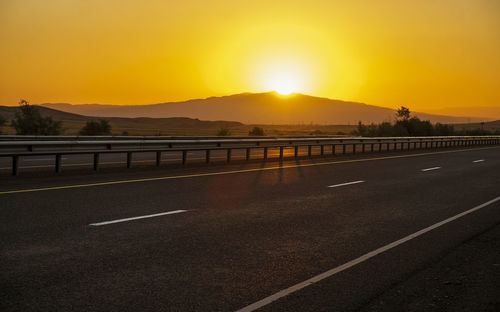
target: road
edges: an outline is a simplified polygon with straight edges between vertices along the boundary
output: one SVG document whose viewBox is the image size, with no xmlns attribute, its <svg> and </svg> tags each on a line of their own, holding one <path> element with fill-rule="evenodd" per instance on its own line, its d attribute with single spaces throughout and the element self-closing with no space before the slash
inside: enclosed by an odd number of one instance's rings
<svg viewBox="0 0 500 312">
<path fill-rule="evenodd" d="M 239 310 L 290 311 L 412 310 L 410 288 L 423 295 L 428 295 L 420 284 L 427 274 L 439 274 L 440 262 L 455 266 L 462 262 L 446 260 L 452 253 L 473 260 L 475 253 L 464 247 L 482 235 L 494 236 L 491 242 L 498 242 L 500 218 L 500 147 L 488 147 L 463 150 L 377 154 L 350 157 L 262 163 L 238 163 L 223 165 L 105 171 L 100 173 L 34 174 L 12 178 L 5 176 L 0 179 L 0 255 L 1 281 L 0 310 L 5 311 L 231 311 Z M 499 262 L 497 245 L 486 244 L 480 248 L 483 261 L 470 261 L 474 266 L 490 265 L 496 268 L 484 288 L 468 294 L 471 299 L 464 304 L 464 311 L 473 304 L 482 304 L 484 309 L 498 306 Z M 391 305 L 380 304 L 382 298 Z"/>
</svg>

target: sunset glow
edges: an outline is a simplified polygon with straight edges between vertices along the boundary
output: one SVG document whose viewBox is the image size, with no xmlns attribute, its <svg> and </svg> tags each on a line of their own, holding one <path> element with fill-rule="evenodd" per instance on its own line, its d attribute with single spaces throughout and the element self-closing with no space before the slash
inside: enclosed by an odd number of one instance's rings
<svg viewBox="0 0 500 312">
<path fill-rule="evenodd" d="M 442 109 L 452 106 L 500 106 L 500 39 L 500 6 L 498 1 L 401 1 L 395 0 L 373 1 L 336 1 L 318 0 L 309 2 L 267 1 L 240 2 L 225 0 L 210 1 L 106 1 L 20 0 L 0 2 L 0 105 L 16 105 L 20 98 L 28 98 L 32 103 L 55 102 L 121 104 L 146 104 L 249 92 L 265 92 L 274 90 L 281 94 L 298 93 L 366 103 L 394 108 L 403 103 L 415 110 Z"/>
</svg>

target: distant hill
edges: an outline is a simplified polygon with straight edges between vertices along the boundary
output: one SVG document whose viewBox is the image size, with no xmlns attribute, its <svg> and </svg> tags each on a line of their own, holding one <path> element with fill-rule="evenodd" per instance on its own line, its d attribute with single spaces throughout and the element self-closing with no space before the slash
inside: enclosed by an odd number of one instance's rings
<svg viewBox="0 0 500 312">
<path fill-rule="evenodd" d="M 500 119 L 500 107 L 488 106 L 472 106 L 468 107 L 450 107 L 439 109 L 432 109 L 427 112 L 434 114 L 442 114 L 444 113 L 455 116 L 467 117 L 472 116 L 484 116 L 491 120 L 496 119 L 496 120 Z"/>
<path fill-rule="evenodd" d="M 354 102 L 350 102 L 310 96 L 301 94 L 294 94 L 287 96 L 281 96 L 274 92 L 266 93 L 246 93 L 220 97 L 212 97 L 205 99 L 197 99 L 180 102 L 173 102 L 156 104 L 123 106 L 117 105 L 84 104 L 76 105 L 61 103 L 46 103 L 41 105 L 63 111 L 90 116 L 111 117 L 187 117 L 208 120 L 234 120 L 248 124 L 355 124 L 359 121 L 366 123 L 388 121 L 393 121 L 395 112 L 391 109 Z M 422 119 L 433 122 L 452 123 L 478 122 L 493 119 L 473 117 L 459 117 L 421 113 L 417 112 L 413 114 Z"/>
<path fill-rule="evenodd" d="M 243 126 L 240 122 L 228 121 L 207 121 L 183 117 L 161 118 L 150 118 L 146 117 L 136 118 L 110 117 L 104 118 L 109 121 L 112 127 L 114 134 L 120 134 L 125 131 L 131 134 L 149 135 L 153 135 L 161 133 L 175 135 L 179 134 L 186 135 L 192 134 L 197 136 L 202 130 L 201 134 L 214 135 L 218 129 L 223 128 L 239 127 Z M 65 112 L 47 107 L 35 105 L 39 109 L 42 116 L 50 116 L 55 120 L 63 122 L 64 134 L 70 135 L 75 134 L 84 126 L 87 121 L 100 119 L 97 117 L 93 117 Z M 0 106 L 0 115 L 9 120 L 13 118 L 19 107 L 4 106 Z"/>
</svg>

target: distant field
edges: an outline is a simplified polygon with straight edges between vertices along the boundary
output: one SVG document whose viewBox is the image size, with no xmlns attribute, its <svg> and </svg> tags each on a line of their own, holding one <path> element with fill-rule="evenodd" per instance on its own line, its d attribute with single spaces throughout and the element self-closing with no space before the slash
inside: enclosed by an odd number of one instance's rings
<svg viewBox="0 0 500 312">
<path fill-rule="evenodd" d="M 111 118 L 106 118 L 110 123 L 112 127 L 112 135 L 120 135 L 126 132 L 130 135 L 167 135 L 180 136 L 184 135 L 193 136 L 214 136 L 222 127 L 215 127 L 211 126 L 201 127 L 172 127 L 168 125 L 154 124 L 139 124 L 132 122 L 119 121 L 119 122 L 111 120 Z M 263 128 L 266 135 L 325 135 L 348 134 L 357 127 L 356 126 L 342 125 L 276 125 L 239 125 L 223 127 L 229 129 L 231 134 L 235 136 L 242 135 L 247 135 L 252 128 L 256 126 Z M 85 124 L 85 122 L 69 121 L 63 123 L 64 135 L 77 135 L 79 131 Z M 3 127 L 3 134 L 15 134 L 14 128 L 9 127 Z"/>
<path fill-rule="evenodd" d="M 498 121 L 487 122 L 482 125 L 479 123 L 477 123 L 455 124 L 454 126 L 456 130 L 469 130 L 482 129 L 491 131 L 495 131 L 500 130 L 500 120 L 496 120 Z"/>
<path fill-rule="evenodd" d="M 247 135 L 250 130 L 256 126 L 263 128 L 266 135 L 323 135 L 348 134 L 357 127 L 353 125 L 316 125 L 312 124 L 302 125 L 246 125 L 239 122 L 231 121 L 205 121 L 196 119 L 179 117 L 171 118 L 131 118 L 107 117 L 102 119 L 108 120 L 112 128 L 112 135 L 121 135 L 125 133 L 129 135 L 172 135 L 211 136 L 216 135 L 221 128 L 226 128 L 230 130 L 231 135 Z M 92 117 L 64 112 L 44 107 L 37 107 L 43 116 L 49 116 L 58 121 L 62 121 L 65 135 L 77 135 L 86 122 L 92 120 L 99 120 L 99 117 Z M 16 107 L 12 107 L 0 106 L 0 113 L 5 119 L 10 120 L 14 118 Z M 15 134 L 15 130 L 9 126 L 5 126 L 2 130 L 4 134 Z"/>
<path fill-rule="evenodd" d="M 109 121 L 112 127 L 112 135 L 122 135 L 126 133 L 129 135 L 167 135 L 180 136 L 184 135 L 193 136 L 214 136 L 222 128 L 228 128 L 232 136 L 247 135 L 252 128 L 256 126 L 263 128 L 266 135 L 276 136 L 297 135 L 335 135 L 350 134 L 353 130 L 357 129 L 357 125 L 320 125 L 314 124 L 292 125 L 246 125 L 239 122 L 231 121 L 206 121 L 189 118 L 130 118 L 106 117 L 105 119 Z M 86 116 L 64 112 L 44 107 L 39 107 L 43 116 L 50 116 L 55 120 L 62 121 L 64 130 L 63 135 L 77 135 L 82 127 L 90 120 L 99 120 L 100 118 Z M 491 122 L 486 122 L 483 126 L 479 123 L 459 124 L 455 124 L 455 130 L 470 130 L 481 129 L 493 131 L 500 130 L 500 121 L 495 121 Z M 0 106 L 0 115 L 9 120 L 13 119 L 16 108 L 12 107 Z M 4 134 L 15 134 L 14 129 L 6 125 L 2 130 Z"/>
</svg>

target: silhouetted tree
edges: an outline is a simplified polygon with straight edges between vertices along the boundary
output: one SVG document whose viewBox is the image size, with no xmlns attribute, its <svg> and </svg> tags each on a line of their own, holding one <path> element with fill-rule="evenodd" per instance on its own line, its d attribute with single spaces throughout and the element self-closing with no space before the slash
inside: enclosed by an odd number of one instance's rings
<svg viewBox="0 0 500 312">
<path fill-rule="evenodd" d="M 107 120 L 101 119 L 98 121 L 93 121 L 95 120 L 87 121 L 87 122 L 85 126 L 79 131 L 80 135 L 87 135 L 91 136 L 104 135 L 110 135 L 111 133 L 111 126 Z"/>
<path fill-rule="evenodd" d="M 401 120 L 406 121 L 410 119 L 410 115 L 411 113 L 409 109 L 403 106 L 402 106 L 397 110 L 396 115 L 398 120 Z"/>
<path fill-rule="evenodd" d="M 25 100 L 21 100 L 19 103 L 20 106 L 18 111 L 15 114 L 14 118 L 11 123 L 11 126 L 15 129 L 17 134 L 22 135 L 59 135 L 62 131 L 62 121 L 54 121 L 51 116 L 42 117 L 38 109 L 32 105 L 31 105 Z"/>
<path fill-rule="evenodd" d="M 250 131 L 249 132 L 249 136 L 264 136 L 265 134 L 263 128 L 259 127 L 255 127 Z"/>
</svg>

